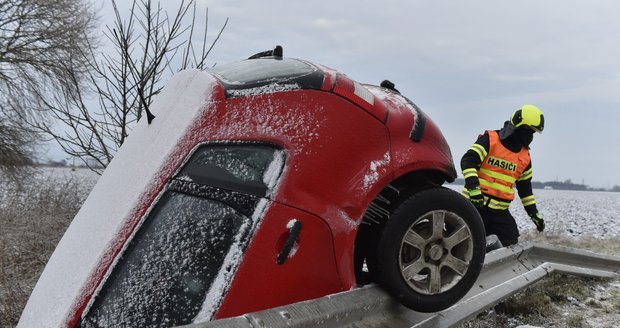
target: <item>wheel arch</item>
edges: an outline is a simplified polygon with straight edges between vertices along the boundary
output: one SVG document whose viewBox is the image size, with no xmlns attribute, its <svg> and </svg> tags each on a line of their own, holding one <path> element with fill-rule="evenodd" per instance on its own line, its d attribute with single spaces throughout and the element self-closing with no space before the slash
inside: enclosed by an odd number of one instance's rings
<svg viewBox="0 0 620 328">
<path fill-rule="evenodd" d="M 454 180 L 443 170 L 422 169 L 408 172 L 399 176 L 388 183 L 381 189 L 369 204 L 363 216 L 358 229 L 354 245 L 354 265 L 356 279 L 358 284 L 366 284 L 374 281 L 372 275 L 368 272 L 363 271 L 364 260 L 369 270 L 372 266 L 374 260 L 371 256 L 376 254 L 378 239 L 386 223 L 389 219 L 392 213 L 398 208 L 401 203 L 411 195 L 420 191 L 431 188 L 440 186 L 447 181 Z"/>
</svg>

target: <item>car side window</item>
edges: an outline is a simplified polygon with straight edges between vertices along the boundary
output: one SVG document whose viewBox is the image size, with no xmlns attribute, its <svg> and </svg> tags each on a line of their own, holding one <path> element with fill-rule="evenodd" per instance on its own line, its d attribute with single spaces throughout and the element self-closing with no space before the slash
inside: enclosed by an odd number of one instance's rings
<svg viewBox="0 0 620 328">
<path fill-rule="evenodd" d="M 210 185 L 227 189 L 246 192 L 259 196 L 264 196 L 273 185 L 274 175 L 276 180 L 281 172 L 283 161 L 283 155 L 281 151 L 267 145 L 225 145 L 221 146 L 212 146 L 199 148 L 176 177 L 180 180 L 186 180 L 205 185 Z"/>
<path fill-rule="evenodd" d="M 214 285 L 218 276 L 237 267 L 229 258 L 242 258 L 231 254 L 242 254 L 250 239 L 260 217 L 253 215 L 262 197 L 269 191 L 270 175 L 279 176 L 283 160 L 281 151 L 270 146 L 254 145 L 212 146 L 207 145 L 197 150 L 187 162 L 176 177 L 169 182 L 164 192 L 130 241 L 86 314 L 82 318 L 79 327 L 107 327 L 116 326 L 139 327 L 167 327 L 190 324 L 202 308 L 207 294 L 211 295 L 210 289 L 216 289 L 215 295 L 224 287 Z M 276 166 L 280 169 L 270 173 Z"/>
</svg>

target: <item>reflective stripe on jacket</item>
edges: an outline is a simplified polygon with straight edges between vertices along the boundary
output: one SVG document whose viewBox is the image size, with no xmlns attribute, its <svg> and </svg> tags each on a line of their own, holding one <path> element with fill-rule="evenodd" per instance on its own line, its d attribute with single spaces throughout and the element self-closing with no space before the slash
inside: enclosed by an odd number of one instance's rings
<svg viewBox="0 0 620 328">
<path fill-rule="evenodd" d="M 515 181 L 519 178 L 528 166 L 530 162 L 530 157 L 529 150 L 524 147 L 517 153 L 511 151 L 502 145 L 497 131 L 487 131 L 489 138 L 489 150 L 478 171 L 481 190 L 484 194 L 498 198 L 509 202 L 513 200 L 515 195 L 514 187 Z"/>
</svg>

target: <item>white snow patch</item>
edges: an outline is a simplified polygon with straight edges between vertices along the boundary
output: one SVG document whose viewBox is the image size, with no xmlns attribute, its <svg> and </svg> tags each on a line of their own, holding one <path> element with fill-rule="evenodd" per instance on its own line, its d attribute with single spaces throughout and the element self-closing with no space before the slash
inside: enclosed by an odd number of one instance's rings
<svg viewBox="0 0 620 328">
<path fill-rule="evenodd" d="M 245 89 L 232 89 L 226 91 L 228 96 L 233 97 L 238 97 L 259 95 L 263 94 L 288 91 L 296 90 L 300 89 L 299 85 L 295 83 L 287 84 L 272 83 L 257 87 Z"/>
<path fill-rule="evenodd" d="M 281 317 L 287 320 L 290 320 L 291 318 L 291 316 L 289 312 L 287 311 L 280 311 L 277 313 L 279 313 Z"/>
<path fill-rule="evenodd" d="M 287 257 L 287 259 L 290 259 L 294 257 L 297 252 L 299 248 L 299 246 L 298 242 L 295 242 L 289 253 Z"/>
<path fill-rule="evenodd" d="M 281 174 L 284 167 L 285 155 L 284 150 L 278 150 L 274 152 L 274 158 L 263 175 L 263 183 L 267 186 L 268 190 L 268 195 L 273 194 L 274 190 L 273 190 Z"/>
<path fill-rule="evenodd" d="M 357 221 L 350 217 L 347 212 L 339 208 L 338 213 L 340 217 L 346 225 L 346 226 L 349 230 L 348 229 L 349 232 L 354 230 L 357 229 L 358 225 Z"/>
<path fill-rule="evenodd" d="M 299 247 L 299 245 L 298 241 L 295 241 L 295 242 L 288 255 L 287 254 L 287 259 L 293 258 L 295 255 Z M 292 219 L 287 222 L 286 228 L 290 231 L 295 225 L 295 224 L 300 221 L 297 219 Z"/>
<path fill-rule="evenodd" d="M 111 242 L 121 231 L 134 209 L 141 206 L 139 202 L 145 191 L 159 185 L 159 179 L 167 158 L 175 150 L 186 131 L 200 114 L 204 110 L 208 109 L 212 89 L 216 82 L 210 74 L 197 70 L 188 70 L 176 74 L 154 101 L 151 110 L 156 117 L 149 125 L 144 118 L 140 121 L 103 174 L 57 246 L 32 293 L 17 327 L 59 327 L 67 325 L 65 321 L 74 311 L 74 302 L 84 296 L 84 292 L 93 287 L 86 285 L 90 277 L 100 273 L 93 272 L 111 246 Z"/>
<path fill-rule="evenodd" d="M 296 222 L 300 221 L 297 219 L 293 219 L 289 221 L 288 220 L 286 227 L 286 228 L 290 230 L 291 229 L 293 228 L 296 223 Z"/>
<path fill-rule="evenodd" d="M 575 236 L 591 236 L 595 238 L 606 238 L 620 235 L 620 226 L 618 222 L 620 215 L 620 192 L 603 192 L 535 189 L 534 193 L 538 210 L 546 221 L 546 232 Z M 535 232 L 535 227 L 531 220 L 522 207 L 521 201 L 517 198 L 511 204 L 510 209 L 514 216 L 521 231 L 530 230 Z"/>
<path fill-rule="evenodd" d="M 242 98 L 244 103 L 227 108 L 226 116 L 215 130 L 210 131 L 210 137 L 214 139 L 221 138 L 226 141 L 233 135 L 244 134 L 258 134 L 268 136 L 273 136 L 298 145 L 309 145 L 319 137 L 319 129 L 325 117 L 322 113 L 326 110 L 321 107 L 316 107 L 311 110 L 299 111 L 290 110 L 290 103 L 279 99 L 267 98 L 265 104 L 261 104 L 260 109 L 249 113 L 245 108 L 256 108 L 256 97 Z M 301 147 L 288 150 L 297 153 L 301 153 L 307 150 Z M 303 103 L 307 99 L 301 92 L 299 101 Z"/>
<path fill-rule="evenodd" d="M 555 234 L 567 236 L 582 237 L 606 238 L 620 236 L 620 226 L 617 222 L 620 218 L 620 192 L 604 192 L 534 189 L 534 194 L 539 212 L 541 213 L 546 223 L 544 234 Z M 536 233 L 535 226 L 523 208 L 520 200 L 517 196 L 510 206 L 510 211 L 514 217 L 521 233 L 528 231 Z M 462 190 L 464 186 L 449 184 L 445 186 L 458 192 Z"/>
<path fill-rule="evenodd" d="M 371 161 L 369 165 L 369 170 L 365 176 L 364 175 L 363 184 L 364 190 L 367 190 L 378 181 L 380 175 L 379 174 L 378 169 L 385 166 L 389 165 L 390 161 L 390 152 L 386 152 L 383 159 Z"/>
</svg>

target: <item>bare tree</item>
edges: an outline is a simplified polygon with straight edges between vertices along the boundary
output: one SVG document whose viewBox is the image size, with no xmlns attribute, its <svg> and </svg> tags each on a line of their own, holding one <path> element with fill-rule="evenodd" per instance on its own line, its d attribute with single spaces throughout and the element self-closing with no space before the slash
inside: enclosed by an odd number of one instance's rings
<svg viewBox="0 0 620 328">
<path fill-rule="evenodd" d="M 18 180 L 24 171 L 25 166 L 31 163 L 31 156 L 32 146 L 36 138 L 30 131 L 19 124 L 19 120 L 9 116 L 0 114 L 2 118 L 0 121 L 0 165 L 3 175 L 0 175 L 0 180 L 7 178 L 10 180 Z"/>
<path fill-rule="evenodd" d="M 76 87 L 80 85 L 87 70 L 86 62 L 81 54 L 84 46 L 88 44 L 93 45 L 91 37 L 96 19 L 94 12 L 84 0 L 58 0 L 52 1 L 30 0 L 0 0 L 0 169 L 11 171 L 30 161 L 32 146 L 37 139 L 37 135 L 20 122 L 20 118 L 28 117 L 34 120 L 45 120 L 36 104 L 41 94 L 69 94 L 75 92 Z M 74 83 L 70 78 L 76 78 L 78 83 Z M 67 66 L 71 66 L 71 71 L 67 71 Z"/>
<path fill-rule="evenodd" d="M 90 69 L 87 73 L 91 88 L 80 87 L 80 71 L 72 77 L 75 92 L 67 93 L 61 97 L 41 97 L 38 105 L 51 113 L 55 119 L 55 123 L 43 121 L 30 121 L 33 127 L 56 140 L 67 154 L 80 158 L 87 166 L 97 171 L 107 166 L 138 120 L 145 116 L 149 122 L 153 117 L 148 109 L 154 97 L 163 87 L 162 79 L 171 73 L 190 67 L 205 68 L 206 58 L 221 35 L 228 21 L 224 22 L 211 43 L 207 48 L 208 11 L 205 12 L 204 28 L 200 37 L 201 47 L 196 47 L 194 41 L 197 13 L 195 0 L 182 0 L 174 13 L 170 15 L 157 3 L 150 0 L 134 0 L 131 4 L 129 16 L 125 18 L 121 15 L 116 2 L 112 1 L 116 18 L 113 26 L 108 26 L 105 35 L 115 51 L 97 56 L 91 47 L 84 48 L 83 57 L 88 60 Z"/>
</svg>

